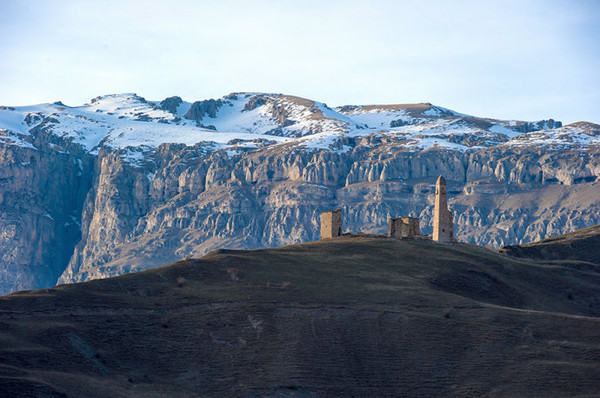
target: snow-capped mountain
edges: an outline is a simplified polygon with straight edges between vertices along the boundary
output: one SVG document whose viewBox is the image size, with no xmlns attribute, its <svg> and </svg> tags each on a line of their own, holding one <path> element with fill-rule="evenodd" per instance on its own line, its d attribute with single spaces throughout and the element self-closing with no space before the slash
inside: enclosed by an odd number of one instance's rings
<svg viewBox="0 0 600 398">
<path fill-rule="evenodd" d="M 105 95 L 74 107 L 58 103 L 19 107 L 0 107 L 0 258 L 0 292 L 47 286 L 56 283 L 102 277 L 165 264 L 183 256 L 197 256 L 218 247 L 245 248 L 272 246 L 317 239 L 320 211 L 336 208 L 344 210 L 345 230 L 384 233 L 388 216 L 419 215 L 423 232 L 429 232 L 434 180 L 442 173 L 448 181 L 457 237 L 461 240 L 491 246 L 528 241 L 600 223 L 600 148 L 600 125 L 582 122 L 565 126 L 551 119 L 533 122 L 496 120 L 472 116 L 427 103 L 396 105 L 350 105 L 332 108 L 323 103 L 290 95 L 255 93 L 235 93 L 216 99 L 189 102 L 177 97 L 152 102 L 134 94 Z"/>
<path fill-rule="evenodd" d="M 330 145 L 339 138 L 361 137 L 376 134 L 397 140 L 399 144 L 409 150 L 425 150 L 434 147 L 465 151 L 471 148 L 484 148 L 506 141 L 508 145 L 521 145 L 525 142 L 547 143 L 551 145 L 557 133 L 564 142 L 581 145 L 597 145 L 600 141 L 592 124 L 575 124 L 557 131 L 562 125 L 552 119 L 533 123 L 476 118 L 429 104 L 344 106 L 333 109 L 322 103 L 288 95 L 253 93 L 234 93 L 216 100 L 207 100 L 190 103 L 178 97 L 171 97 L 161 101 L 148 101 L 135 94 L 108 95 L 95 98 L 83 106 L 69 107 L 59 102 L 34 106 L 0 108 L 0 139 L 7 144 L 27 146 L 33 143 L 32 127 L 78 145 L 94 155 L 103 147 L 120 150 L 135 148 L 128 157 L 139 160 L 139 151 L 151 150 L 164 143 L 178 143 L 193 145 L 202 142 L 211 143 L 213 150 L 253 147 L 252 143 L 285 144 L 316 149 L 332 149 Z M 568 137 L 584 137 L 570 141 Z M 541 132 L 536 135 L 528 134 L 535 131 Z"/>
</svg>

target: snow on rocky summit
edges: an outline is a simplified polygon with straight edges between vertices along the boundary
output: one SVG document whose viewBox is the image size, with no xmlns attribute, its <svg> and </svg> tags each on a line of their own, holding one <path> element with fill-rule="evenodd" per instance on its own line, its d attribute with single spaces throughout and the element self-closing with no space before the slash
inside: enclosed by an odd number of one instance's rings
<svg viewBox="0 0 600 398">
<path fill-rule="evenodd" d="M 0 143 L 23 146 L 34 146 L 36 131 L 44 131 L 81 147 L 86 151 L 96 153 L 102 146 L 123 150 L 123 156 L 131 162 L 140 161 L 143 154 L 164 143 L 178 143 L 188 145 L 202 143 L 209 152 L 222 150 L 234 155 L 238 149 L 246 150 L 267 145 L 283 145 L 309 151 L 319 150 L 344 151 L 352 148 L 341 141 L 368 136 L 380 136 L 392 141 L 394 150 L 417 152 L 434 148 L 461 151 L 480 149 L 501 144 L 507 146 L 581 146 L 599 145 L 598 126 L 588 123 L 577 123 L 564 127 L 553 119 L 536 122 L 504 121 L 470 116 L 427 103 L 422 104 L 347 106 L 332 108 L 323 103 L 288 95 L 257 93 L 233 93 L 218 99 L 187 102 L 178 97 L 171 97 L 161 101 L 148 101 L 135 94 L 119 94 L 100 96 L 81 106 L 70 107 L 60 103 L 15 107 L 0 107 Z"/>
</svg>

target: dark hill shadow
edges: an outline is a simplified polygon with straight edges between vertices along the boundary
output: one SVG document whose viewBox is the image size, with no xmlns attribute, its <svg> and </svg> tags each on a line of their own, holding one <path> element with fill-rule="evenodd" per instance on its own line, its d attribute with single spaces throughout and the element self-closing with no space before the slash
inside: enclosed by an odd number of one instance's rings
<svg viewBox="0 0 600 398">
<path fill-rule="evenodd" d="M 507 255 L 471 245 L 444 245 L 426 241 L 351 236 L 266 250 L 218 250 L 200 259 L 186 259 L 165 267 L 114 278 L 14 294 L 0 298 L 0 396 L 171 397 L 237 396 L 245 397 L 414 396 L 470 397 L 491 396 L 594 396 L 600 387 L 600 274 L 593 269 L 579 269 L 570 262 L 539 262 Z"/>
</svg>

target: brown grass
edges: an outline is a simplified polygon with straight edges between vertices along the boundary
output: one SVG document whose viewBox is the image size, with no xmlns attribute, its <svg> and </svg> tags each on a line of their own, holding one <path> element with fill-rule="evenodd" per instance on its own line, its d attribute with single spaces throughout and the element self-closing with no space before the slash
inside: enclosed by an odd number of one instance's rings
<svg viewBox="0 0 600 398">
<path fill-rule="evenodd" d="M 398 241 L 380 237 L 352 236 L 266 250 L 218 250 L 200 259 L 183 260 L 166 267 L 120 277 L 15 294 L 0 298 L 0 396 L 109 396 L 113 397 L 248 396 L 560 396 L 594 395 L 598 390 L 600 374 L 600 275 L 595 270 L 578 270 L 569 263 L 543 263 L 508 256 L 470 245 L 441 245 L 425 241 Z"/>
</svg>

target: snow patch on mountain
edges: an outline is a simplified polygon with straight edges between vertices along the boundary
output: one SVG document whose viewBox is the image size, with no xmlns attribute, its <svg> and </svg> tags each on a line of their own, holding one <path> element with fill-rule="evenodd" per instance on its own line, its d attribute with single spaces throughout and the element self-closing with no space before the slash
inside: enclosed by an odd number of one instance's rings
<svg viewBox="0 0 600 398">
<path fill-rule="evenodd" d="M 155 103 L 147 101 L 144 98 L 132 93 L 114 94 L 97 97 L 92 99 L 90 103 L 76 109 L 85 112 L 107 113 L 105 114 L 121 119 L 127 119 L 141 121 L 161 121 L 163 122 L 174 121 L 174 115 L 159 108 Z"/>
<path fill-rule="evenodd" d="M 526 147 L 539 146 L 548 149 L 557 149 L 591 147 L 591 146 L 600 147 L 600 126 L 589 123 L 574 123 L 560 128 L 548 130 L 542 130 L 516 136 L 504 144 L 511 147 L 519 147 L 528 146 Z"/>
<path fill-rule="evenodd" d="M 1 140 L 16 145 L 33 147 L 30 143 L 19 137 L 31 137 L 30 128 L 38 126 L 59 137 L 70 139 L 73 143 L 81 145 L 86 151 L 95 152 L 103 145 L 116 149 L 124 149 L 130 147 L 154 148 L 163 143 L 177 143 L 192 145 L 203 141 L 216 143 L 215 150 L 227 147 L 227 143 L 233 140 L 249 140 L 264 139 L 282 141 L 281 137 L 265 136 L 251 132 L 220 132 L 198 127 L 190 121 L 177 121 L 171 113 L 156 108 L 133 94 L 99 96 L 89 104 L 79 107 L 69 107 L 50 104 L 2 109 L 0 113 Z M 139 163 L 141 154 L 148 151 L 123 151 L 125 159 L 133 163 Z M 25 122 L 35 115 L 35 122 L 33 126 Z"/>
<path fill-rule="evenodd" d="M 26 141 L 24 136 L 16 133 L 12 130 L 4 129 L 0 129 L 0 143 L 7 145 L 13 145 L 25 148 L 36 149 L 30 142 Z"/>
<path fill-rule="evenodd" d="M 488 130 L 492 132 L 506 135 L 508 137 L 512 138 L 520 134 L 511 129 L 503 125 L 501 125 L 497 124 L 490 127 Z"/>
<path fill-rule="evenodd" d="M 340 145 L 341 134 L 337 132 L 330 132 L 318 133 L 313 135 L 300 138 L 293 141 L 293 144 L 306 150 L 311 151 L 327 150 L 338 153 L 344 153 L 352 149 L 349 145 Z"/>
<path fill-rule="evenodd" d="M 217 131 L 246 133 L 251 134 L 264 134 L 278 127 L 279 124 L 270 116 L 264 107 L 260 107 L 250 110 L 244 110 L 251 97 L 250 95 L 239 94 L 224 100 L 222 105 L 217 111 L 216 118 L 207 117 L 202 120 L 204 124 L 214 126 Z"/>
<path fill-rule="evenodd" d="M 430 104 L 343 106 L 332 109 L 323 103 L 289 95 L 256 93 L 234 93 L 215 100 L 206 101 L 210 108 L 198 106 L 194 121 L 189 119 L 191 106 L 203 103 L 191 103 L 174 96 L 164 101 L 170 105 L 161 107 L 161 101 L 148 101 L 135 94 L 127 93 L 101 96 L 82 106 L 72 107 L 59 103 L 10 108 L 0 106 L 0 142 L 33 148 L 32 129 L 40 129 L 80 145 L 87 151 L 94 153 L 104 146 L 122 150 L 123 156 L 134 165 L 140 163 L 150 150 L 164 143 L 178 143 L 192 146 L 202 142 L 208 152 L 226 150 L 229 155 L 273 144 L 289 144 L 308 151 L 325 150 L 340 152 L 351 150 L 350 146 L 341 143 L 344 137 L 350 138 L 371 135 L 383 135 L 394 138 L 394 145 L 398 150 L 424 151 L 434 148 L 462 151 L 477 149 L 502 144 L 513 146 L 585 147 L 600 144 L 595 125 L 577 124 L 551 129 L 555 124 L 554 120 L 529 123 L 476 118 Z"/>
<path fill-rule="evenodd" d="M 414 118 L 411 117 L 406 110 L 390 111 L 379 109 L 374 109 L 366 112 L 360 112 L 350 113 L 351 118 L 358 124 L 367 126 L 367 127 L 375 129 L 387 129 L 393 126 L 393 122 L 404 124 L 408 124 L 413 122 Z"/>
</svg>

